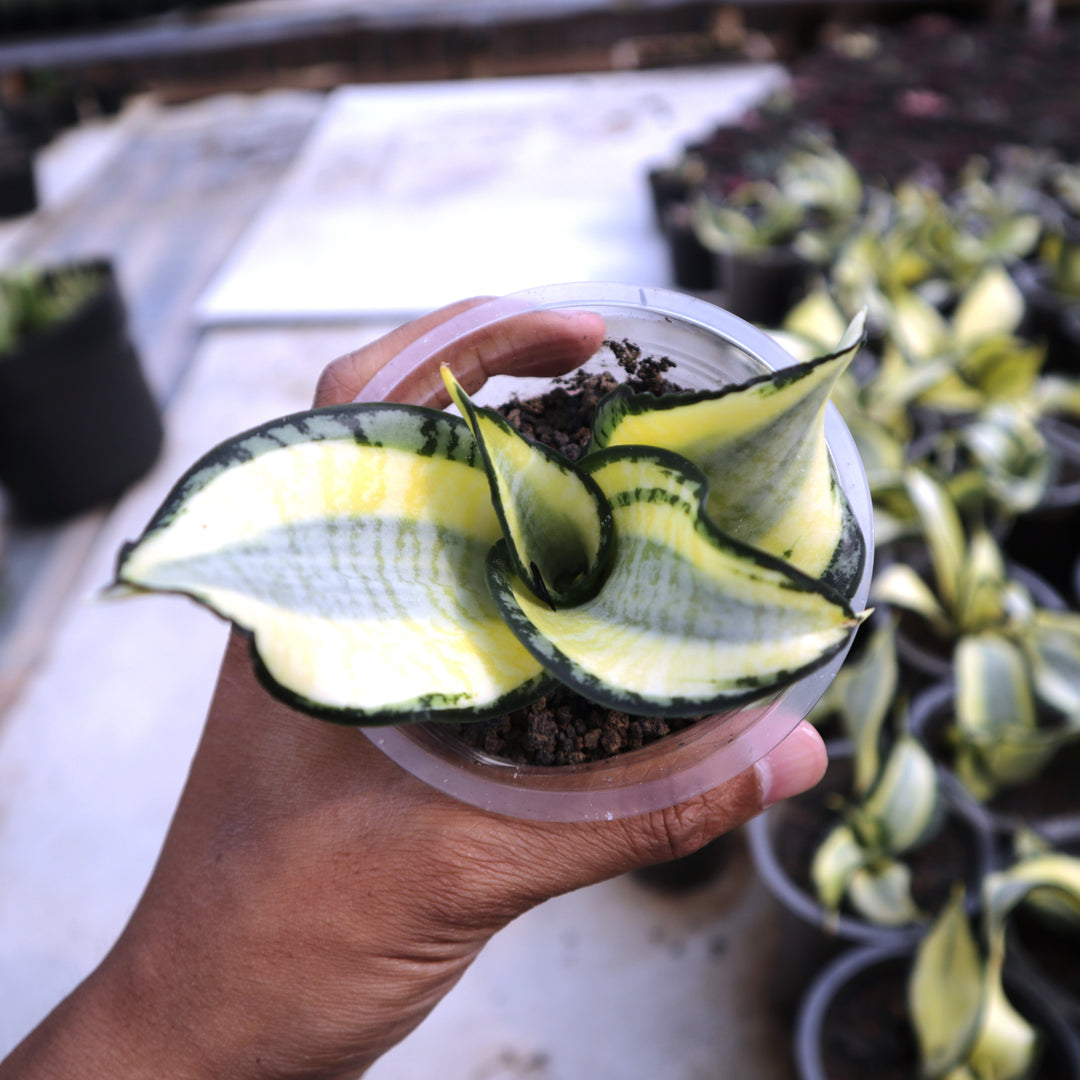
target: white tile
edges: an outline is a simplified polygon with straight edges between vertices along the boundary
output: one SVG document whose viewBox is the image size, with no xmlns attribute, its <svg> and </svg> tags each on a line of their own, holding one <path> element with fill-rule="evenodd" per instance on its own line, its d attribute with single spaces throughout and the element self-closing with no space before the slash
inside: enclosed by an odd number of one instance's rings
<svg viewBox="0 0 1080 1080">
<path fill-rule="evenodd" d="M 776 66 L 744 66 L 343 88 L 332 94 L 320 123 L 285 181 L 201 299 L 198 314 L 207 322 L 337 317 L 356 313 L 405 315 L 429 310 L 468 295 L 505 293 L 542 284 L 582 280 L 664 285 L 671 281 L 666 252 L 652 222 L 645 173 L 650 165 L 670 161 L 688 140 L 705 134 L 720 121 L 734 119 L 785 78 Z"/>
</svg>

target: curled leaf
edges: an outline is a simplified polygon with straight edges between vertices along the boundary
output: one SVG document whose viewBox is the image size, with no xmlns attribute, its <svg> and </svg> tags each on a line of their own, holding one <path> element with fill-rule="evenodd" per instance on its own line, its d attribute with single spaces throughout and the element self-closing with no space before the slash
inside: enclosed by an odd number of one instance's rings
<svg viewBox="0 0 1080 1080">
<path fill-rule="evenodd" d="M 703 512 L 707 484 L 702 473 L 677 455 L 641 446 L 591 453 L 578 464 L 594 478 L 613 508 L 615 548 L 610 571 L 596 597 L 575 607 L 554 611 L 524 588 L 504 544 L 493 552 L 489 581 L 499 610 L 526 648 L 562 682 L 600 704 L 642 714 L 693 715 L 747 701 L 784 686 L 817 667 L 842 648 L 860 620 L 836 592 L 781 561 L 725 536 Z"/>
<path fill-rule="evenodd" d="M 860 347 L 865 336 L 865 314 L 854 320 L 834 354 L 715 391 L 656 397 L 619 388 L 600 405 L 594 425 L 594 447 L 659 446 L 682 455 L 702 470 L 709 482 L 707 513 L 720 529 L 739 540 L 786 559 L 811 576 L 820 577 L 847 595 L 862 572 L 865 555 L 862 537 L 846 499 L 833 474 L 824 435 L 824 415 L 831 390 Z"/>
<path fill-rule="evenodd" d="M 963 890 L 958 888 L 918 947 L 908 986 L 908 1009 L 919 1045 L 923 1076 L 931 1078 L 943 1077 L 953 1068 L 966 1062 L 978 1038 L 986 1000 L 982 959 L 965 910 Z"/>
<path fill-rule="evenodd" d="M 478 442 L 491 487 L 492 500 L 517 573 L 539 598 L 555 608 L 571 606 L 596 594 L 610 561 L 612 538 L 611 510 L 595 482 L 551 449 L 525 439 L 498 413 L 476 406 L 446 367 L 442 368 L 443 381 Z"/>
<path fill-rule="evenodd" d="M 318 410 L 266 424 L 222 444 L 189 470 L 138 541 L 121 552 L 116 581 L 136 589 L 180 592 L 200 601 L 251 634 L 262 674 L 276 693 L 298 706 L 332 719 L 371 723 L 430 718 L 452 719 L 497 714 L 537 697 L 551 682 L 540 665 L 522 648 L 500 618 L 485 585 L 485 560 L 501 533 L 475 442 L 464 422 L 442 413 L 395 404 Z"/>
</svg>

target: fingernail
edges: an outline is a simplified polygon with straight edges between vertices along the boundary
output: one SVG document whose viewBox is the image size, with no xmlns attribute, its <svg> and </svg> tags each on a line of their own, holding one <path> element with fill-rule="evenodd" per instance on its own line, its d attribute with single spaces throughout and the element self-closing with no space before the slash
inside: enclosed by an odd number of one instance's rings
<svg viewBox="0 0 1080 1080">
<path fill-rule="evenodd" d="M 784 740 L 755 764 L 759 785 L 762 809 L 807 790 L 819 782 L 823 775 L 828 762 L 826 749 L 818 731 L 808 721 L 802 721 Z"/>
</svg>

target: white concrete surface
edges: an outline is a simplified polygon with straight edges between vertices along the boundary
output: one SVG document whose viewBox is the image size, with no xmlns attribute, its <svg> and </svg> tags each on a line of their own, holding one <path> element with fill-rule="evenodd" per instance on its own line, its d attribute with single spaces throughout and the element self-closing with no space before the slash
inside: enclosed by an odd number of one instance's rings
<svg viewBox="0 0 1080 1080">
<path fill-rule="evenodd" d="M 200 303 L 200 316 L 206 323 L 330 318 L 372 314 L 404 316 L 432 309 L 467 295 L 502 294 L 538 285 L 589 279 L 662 286 L 670 281 L 666 252 L 652 222 L 645 173 L 650 164 L 670 161 L 685 142 L 736 116 L 784 79 L 781 70 L 768 64 L 679 70 L 343 88 L 332 94 L 320 123 L 275 198 L 255 222 Z"/>
</svg>

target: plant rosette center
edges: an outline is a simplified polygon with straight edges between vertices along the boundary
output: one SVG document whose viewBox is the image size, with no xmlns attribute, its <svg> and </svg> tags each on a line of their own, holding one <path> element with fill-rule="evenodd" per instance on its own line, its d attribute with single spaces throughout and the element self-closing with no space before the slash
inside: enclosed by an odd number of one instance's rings
<svg viewBox="0 0 1080 1080">
<path fill-rule="evenodd" d="M 620 386 L 599 404 L 586 453 L 575 462 L 521 435 L 499 412 L 477 406 L 445 367 L 443 378 L 461 417 L 414 405 L 376 402 L 317 409 L 271 422 L 220 444 L 182 477 L 140 538 L 120 552 L 117 590 L 176 592 L 198 600 L 250 635 L 256 668 L 271 693 L 316 716 L 360 725 L 488 719 L 533 702 L 561 684 L 600 706 L 652 717 L 697 717 L 774 694 L 838 654 L 863 618 L 848 602 L 865 567 L 865 541 L 829 460 L 823 424 L 830 391 L 864 340 L 860 316 L 833 354 L 716 390 L 655 395 Z"/>
</svg>

